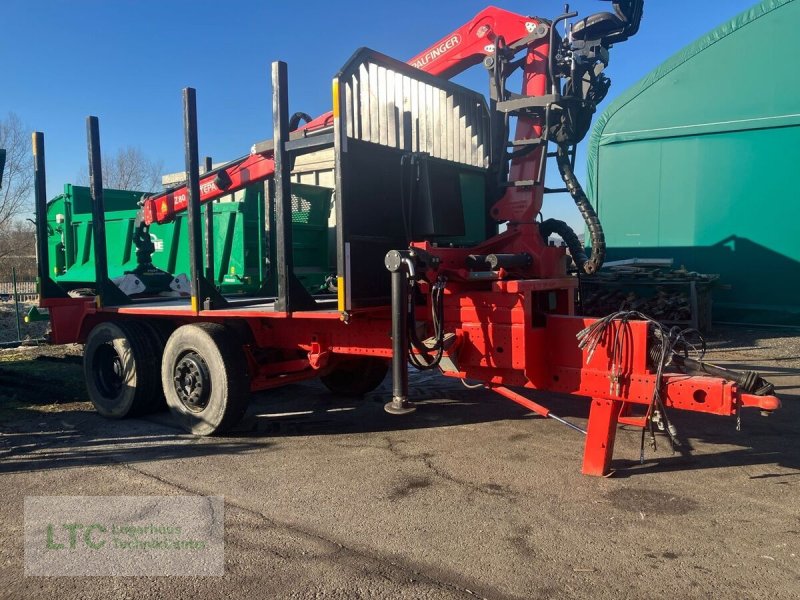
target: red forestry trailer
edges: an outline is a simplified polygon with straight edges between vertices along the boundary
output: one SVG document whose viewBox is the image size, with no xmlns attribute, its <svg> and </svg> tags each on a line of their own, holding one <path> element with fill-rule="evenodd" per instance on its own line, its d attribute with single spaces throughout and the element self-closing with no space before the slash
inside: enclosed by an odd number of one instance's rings
<svg viewBox="0 0 800 600">
<path fill-rule="evenodd" d="M 65 289 L 51 280 L 48 262 L 43 134 L 34 134 L 39 269 L 41 306 L 50 310 L 53 343 L 84 343 L 84 369 L 89 396 L 100 414 L 118 418 L 147 413 L 166 403 L 184 428 L 198 435 L 221 433 L 233 427 L 245 412 L 250 393 L 317 377 L 335 394 L 364 394 L 379 386 L 391 365 L 394 393 L 385 410 L 402 415 L 415 410 L 408 398 L 408 364 L 479 384 L 539 414 L 559 421 L 586 435 L 583 473 L 602 476 L 609 471 L 617 425 L 623 423 L 675 438 L 670 412 L 677 409 L 735 417 L 743 407 L 771 411 L 781 406 L 770 385 L 753 372 L 737 373 L 709 365 L 691 354 L 695 342 L 688 331 L 670 330 L 639 313 L 623 312 L 599 320 L 574 316 L 575 273 L 593 273 L 603 264 L 603 230 L 573 172 L 576 148 L 611 83 L 604 73 L 611 47 L 638 32 L 644 0 L 615 0 L 611 9 L 574 22 L 562 36 L 557 28 L 578 15 L 566 12 L 552 21 L 489 8 L 405 64 L 369 49 L 359 49 L 332 79 L 333 111 L 313 120 L 301 112 L 289 118 L 286 64 L 272 64 L 274 132 L 272 140 L 255 145 L 249 154 L 199 176 L 195 90 L 183 90 L 187 184 L 145 199 L 131 235 L 139 267 L 128 274 L 136 286 L 120 286 L 108 277 L 98 123 L 92 116 L 87 121 L 97 287 L 88 294 Z M 221 295 L 213 280 L 213 222 L 200 206 L 259 182 L 270 182 L 263 199 L 271 222 L 269 260 L 278 294 Z M 327 150 L 334 156 L 337 271 L 329 294 L 312 295 L 298 282 L 293 264 L 292 223 L 302 201 L 292 194 L 291 169 L 298 155 Z M 168 295 L 176 276 L 153 267 L 149 225 L 169 222 L 185 212 L 188 220 L 191 297 Z M 588 257 L 574 232 L 564 222 L 538 219 L 545 193 L 569 191 L 586 221 L 593 251 Z M 564 393 L 591 401 L 587 431 L 520 394 L 525 389 Z M 448 79 L 478 63 L 489 73 L 489 99 Z M 556 162 L 566 187 L 549 190 L 544 183 L 548 158 Z M 511 93 L 505 82 L 518 70 L 522 75 L 522 93 Z M 551 234 L 559 234 L 570 250 L 547 244 Z"/>
</svg>

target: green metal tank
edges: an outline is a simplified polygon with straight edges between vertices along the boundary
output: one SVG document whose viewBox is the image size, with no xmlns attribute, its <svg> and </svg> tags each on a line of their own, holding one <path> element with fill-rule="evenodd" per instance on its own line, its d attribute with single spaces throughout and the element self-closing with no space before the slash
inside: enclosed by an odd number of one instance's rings
<svg viewBox="0 0 800 600">
<path fill-rule="evenodd" d="M 213 204 L 215 273 L 216 283 L 224 293 L 254 292 L 260 289 L 268 294 L 275 286 L 269 274 L 269 259 L 267 221 L 265 217 L 264 184 L 259 184 L 244 189 L 226 200 Z M 89 188 L 66 183 L 63 194 L 48 202 L 48 248 L 54 279 L 65 288 L 93 287 L 95 280 L 94 252 L 91 225 L 91 200 Z M 326 277 L 335 271 L 328 252 L 327 235 L 332 189 L 304 184 L 293 184 L 292 192 L 297 210 L 293 212 L 294 254 L 301 282 L 311 291 L 317 291 L 324 285 Z M 142 192 L 105 189 L 104 194 L 109 275 L 112 279 L 136 268 L 135 247 L 133 243 L 134 224 Z M 174 275 L 189 273 L 187 219 L 183 214 L 167 225 L 151 225 L 150 234 L 156 249 L 152 258 L 155 266 Z"/>
<path fill-rule="evenodd" d="M 800 194 L 794 184 L 800 140 L 800 81 L 794 61 L 800 54 L 800 0 L 764 0 L 678 53 L 622 95 L 599 118 L 589 143 L 588 191 L 603 223 L 609 248 L 608 260 L 636 257 L 671 257 L 693 271 L 721 274 L 722 288 L 714 291 L 714 320 L 800 326 L 800 226 L 797 219 Z"/>
</svg>

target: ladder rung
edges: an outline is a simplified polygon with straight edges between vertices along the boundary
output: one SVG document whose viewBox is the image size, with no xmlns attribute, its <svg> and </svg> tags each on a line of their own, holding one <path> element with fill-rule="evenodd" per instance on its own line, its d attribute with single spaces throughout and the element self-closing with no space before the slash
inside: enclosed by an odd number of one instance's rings
<svg viewBox="0 0 800 600">
<path fill-rule="evenodd" d="M 502 184 L 503 187 L 533 187 L 539 184 L 534 180 L 519 180 L 517 181 L 509 181 Z"/>
<path fill-rule="evenodd" d="M 520 147 L 534 145 L 540 145 L 545 141 L 540 137 L 536 138 L 516 140 L 512 140 L 508 142 L 508 147 Z"/>
</svg>

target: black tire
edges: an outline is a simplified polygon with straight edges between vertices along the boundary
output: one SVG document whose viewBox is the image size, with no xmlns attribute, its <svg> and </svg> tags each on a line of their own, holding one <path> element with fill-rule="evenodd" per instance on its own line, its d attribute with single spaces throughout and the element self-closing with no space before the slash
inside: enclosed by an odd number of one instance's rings
<svg viewBox="0 0 800 600">
<path fill-rule="evenodd" d="M 388 361 L 372 357 L 352 357 L 339 360 L 331 372 L 320 377 L 321 382 L 334 394 L 342 396 L 360 396 L 368 393 L 379 387 L 386 377 L 389 367 Z"/>
<path fill-rule="evenodd" d="M 158 349 L 162 355 L 163 351 L 170 336 L 175 329 L 175 325 L 171 321 L 160 319 L 154 319 L 150 320 L 138 322 L 149 331 L 158 345 Z"/>
<path fill-rule="evenodd" d="M 167 342 L 163 356 L 161 372 L 161 381 L 168 406 L 181 426 L 195 435 L 211 435 L 225 432 L 238 423 L 246 411 L 249 397 L 249 379 L 246 359 L 239 339 L 225 326 L 213 323 L 199 323 L 182 326 L 175 330 Z"/>
<path fill-rule="evenodd" d="M 169 321 L 158 319 L 143 321 L 137 321 L 136 324 L 144 329 L 149 335 L 152 341 L 157 369 L 158 389 L 156 395 L 153 399 L 153 408 L 154 412 L 166 411 L 168 408 L 161 381 L 161 367 L 165 346 L 171 334 L 175 328 L 173 324 Z"/>
<path fill-rule="evenodd" d="M 105 417 L 118 418 L 140 416 L 154 411 L 157 407 L 161 392 L 160 369 L 155 345 L 148 331 L 136 322 L 102 322 L 92 329 L 85 343 L 83 361 L 84 376 L 89 397 L 98 412 Z"/>
</svg>

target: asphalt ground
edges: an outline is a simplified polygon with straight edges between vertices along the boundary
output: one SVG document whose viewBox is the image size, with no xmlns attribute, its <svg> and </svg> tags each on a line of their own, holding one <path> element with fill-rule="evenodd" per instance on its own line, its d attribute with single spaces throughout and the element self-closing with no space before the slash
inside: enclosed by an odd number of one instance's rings
<svg viewBox="0 0 800 600">
<path fill-rule="evenodd" d="M 592 478 L 581 476 L 582 435 L 483 390 L 468 390 L 455 381 L 420 373 L 411 377 L 418 413 L 402 419 L 385 414 L 381 406 L 389 399 L 389 381 L 365 399 L 336 400 L 315 382 L 295 385 L 256 396 L 243 424 L 232 436 L 196 439 L 176 431 L 167 415 L 113 422 L 95 415 L 81 387 L 78 348 L 4 350 L 0 366 L 0 598 L 474 598 L 800 598 L 800 342 L 795 331 L 733 329 L 716 333 L 709 358 L 723 364 L 756 366 L 776 384 L 785 406 L 770 418 L 746 411 L 739 433 L 733 419 L 673 412 L 686 453 L 672 453 L 665 439 L 639 465 L 640 432 L 623 428 L 618 432 L 613 477 Z M 23 573 L 23 499 L 35 495 L 186 495 L 225 495 L 225 575 L 221 577 L 26 577 Z M 585 426 L 587 401 L 539 394 L 535 398 L 563 417 Z"/>
</svg>

